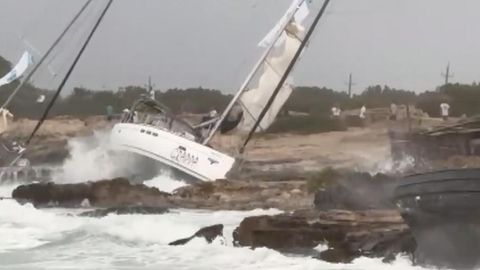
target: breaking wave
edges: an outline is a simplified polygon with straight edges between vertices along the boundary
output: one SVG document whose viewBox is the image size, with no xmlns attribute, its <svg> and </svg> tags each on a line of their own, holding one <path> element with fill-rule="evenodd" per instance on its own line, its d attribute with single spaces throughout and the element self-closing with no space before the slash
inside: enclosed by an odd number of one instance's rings
<svg viewBox="0 0 480 270">
<path fill-rule="evenodd" d="M 79 264 L 84 269 L 229 269 L 233 270 L 248 269 L 284 269 L 288 270 L 313 269 L 340 270 L 376 270 L 397 270 L 424 269 L 412 266 L 406 258 L 399 257 L 391 264 L 382 263 L 379 259 L 360 258 L 349 264 L 332 264 L 307 257 L 287 256 L 276 251 L 265 248 L 235 248 L 232 243 L 232 232 L 245 216 L 279 214 L 279 210 L 257 210 L 245 212 L 233 211 L 203 211 L 181 210 L 162 215 L 128 215 L 124 216 L 110 215 L 101 219 L 77 216 L 78 210 L 50 209 L 36 209 L 29 204 L 21 205 L 13 201 L 0 201 L 0 268 L 9 269 L 39 269 L 78 268 Z M 201 227 L 221 223 L 225 225 L 224 239 L 218 239 L 209 245 L 203 239 L 196 239 L 185 246 L 168 246 L 169 242 L 191 235 Z"/>
<path fill-rule="evenodd" d="M 144 184 L 151 187 L 155 187 L 162 191 L 166 192 L 171 193 L 178 188 L 188 185 L 185 181 L 176 178 L 170 171 L 166 170 L 161 170 L 160 174 L 149 180 L 144 181 Z"/>
<path fill-rule="evenodd" d="M 154 161 L 145 157 L 141 157 L 127 152 L 112 152 L 109 143 L 109 133 L 106 131 L 97 131 L 92 136 L 73 138 L 69 140 L 68 145 L 70 155 L 64 162 L 59 170 L 55 171 L 52 177 L 54 182 L 63 183 L 75 183 L 89 181 L 95 181 L 103 179 L 111 179 L 117 177 L 126 177 L 135 182 L 141 183 L 142 182 L 149 186 L 154 187 L 166 192 L 171 192 L 177 188 L 187 184 L 165 168 L 162 168 Z"/>
<path fill-rule="evenodd" d="M 105 131 L 96 131 L 92 136 L 72 138 L 68 142 L 69 156 L 62 165 L 60 170 L 52 176 L 55 182 L 83 182 L 91 180 L 109 179 L 117 177 L 128 177 L 145 175 L 152 177 L 158 173 L 158 168 L 155 167 L 154 163 L 142 157 L 127 153 L 112 152 L 109 143 L 109 132 Z"/>
</svg>

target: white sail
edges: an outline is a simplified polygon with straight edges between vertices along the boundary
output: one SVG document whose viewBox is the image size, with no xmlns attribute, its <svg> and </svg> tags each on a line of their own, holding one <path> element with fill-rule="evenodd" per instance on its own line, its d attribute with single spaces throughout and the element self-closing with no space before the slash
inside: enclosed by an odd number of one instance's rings
<svg viewBox="0 0 480 270">
<path fill-rule="evenodd" d="M 31 54 L 27 51 L 25 51 L 17 64 L 11 71 L 1 78 L 0 79 L 0 86 L 8 84 L 21 77 L 23 74 L 33 62 L 33 58 Z"/>
<path fill-rule="evenodd" d="M 292 15 L 296 16 L 295 17 L 295 22 L 302 23 L 304 19 L 308 16 L 309 11 L 307 2 L 304 0 L 294 0 L 290 6 L 287 10 L 285 14 L 269 32 L 259 43 L 258 46 L 263 47 L 267 47 L 273 43 L 277 41 L 278 38 L 284 30 L 285 25 L 291 20 Z"/>
<path fill-rule="evenodd" d="M 262 72 L 259 79 L 257 87 L 244 92 L 240 98 L 239 102 L 243 109 L 243 119 L 238 128 L 243 131 L 248 131 L 252 129 L 258 117 L 272 95 L 277 85 L 287 68 L 291 60 L 294 56 L 300 45 L 301 41 L 292 35 L 300 32 L 302 28 L 292 25 L 291 29 L 296 29 L 295 32 L 284 33 L 281 38 L 277 41 L 283 43 L 277 50 L 281 51 L 276 57 L 274 52 L 265 61 Z M 292 85 L 285 84 L 276 97 L 276 98 L 260 123 L 260 130 L 266 130 L 274 121 L 277 115 L 289 97 L 292 92 Z"/>
<path fill-rule="evenodd" d="M 305 29 L 302 24 L 309 14 L 308 4 L 309 0 L 293 0 L 292 3 L 285 14 L 273 28 L 258 44 L 261 47 L 266 47 L 266 50 L 247 78 L 233 98 L 209 134 L 203 141 L 203 144 L 207 144 L 213 137 L 218 129 L 223 133 L 234 130 L 243 133 L 252 130 L 261 113 L 267 106 L 283 76 L 302 43 L 305 36 Z M 292 91 L 293 78 L 287 78 L 286 82 L 276 96 L 256 131 L 265 130 L 272 124 L 282 107 L 289 97 Z"/>
<path fill-rule="evenodd" d="M 292 5 L 295 12 L 293 19 L 289 21 L 284 21 L 288 18 L 292 17 L 292 7 L 269 34 L 258 44 L 262 46 L 269 43 L 272 31 L 277 31 L 279 25 L 288 25 L 282 29 L 282 33 L 274 41 L 274 47 L 264 61 L 256 76 L 257 80 L 250 83 L 254 85 L 250 89 L 243 92 L 238 101 L 243 110 L 243 117 L 237 128 L 239 131 L 250 131 L 268 102 L 285 72 L 300 46 L 305 33 L 305 29 L 301 24 L 308 14 L 308 8 L 305 1 L 294 1 Z M 274 101 L 260 123 L 259 127 L 256 131 L 266 130 L 273 122 L 292 92 L 291 77 L 277 95 Z"/>
</svg>

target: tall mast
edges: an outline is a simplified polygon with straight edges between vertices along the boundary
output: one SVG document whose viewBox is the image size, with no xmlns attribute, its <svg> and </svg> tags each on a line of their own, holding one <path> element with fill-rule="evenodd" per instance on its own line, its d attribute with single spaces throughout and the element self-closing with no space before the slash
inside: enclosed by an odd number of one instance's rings
<svg viewBox="0 0 480 270">
<path fill-rule="evenodd" d="M 65 35 L 92 1 L 93 0 L 87 0 L 80 10 L 75 16 L 72 20 L 63 31 L 60 35 L 54 42 L 47 51 L 38 62 L 21 82 L 8 97 L 1 107 L 2 108 L 3 108 L 7 107 L 19 90 L 23 87 L 25 83 L 27 83 L 36 72 L 50 54 L 53 50 L 63 38 Z"/>
<path fill-rule="evenodd" d="M 296 53 L 275 89 L 272 95 L 263 109 L 253 127 L 250 131 L 241 148 L 240 149 L 240 153 L 243 153 L 246 146 L 253 136 L 256 130 L 259 126 L 265 115 L 274 101 L 277 95 L 284 85 L 290 73 L 294 67 L 301 55 L 303 50 L 307 44 L 315 29 L 319 21 L 323 15 L 330 1 L 331 0 L 325 0 L 323 5 L 313 22 L 308 31 L 305 37 L 299 47 Z"/>
<path fill-rule="evenodd" d="M 220 126 L 225 119 L 228 115 L 237 101 L 238 101 L 242 94 L 244 92 L 256 73 L 262 65 L 272 50 L 275 46 L 276 42 L 295 15 L 295 14 L 299 8 L 306 0 L 302 0 L 298 5 L 292 13 L 288 15 L 288 20 L 285 21 L 284 25 L 282 25 L 281 31 L 279 31 L 275 37 L 275 41 L 270 44 L 264 52 L 261 57 L 247 77 L 246 79 L 234 96 L 220 117 L 218 121 L 217 121 L 207 137 L 202 143 L 205 145 L 210 141 L 218 130 Z"/>
<path fill-rule="evenodd" d="M 26 141 L 26 145 L 28 145 L 32 139 L 47 117 L 50 110 L 53 106 L 55 102 L 66 83 L 68 79 L 72 73 L 75 67 L 89 43 L 101 22 L 111 5 L 114 0 L 109 0 L 107 4 L 89 34 L 73 62 L 63 79 L 58 88 L 55 94 L 49 103 L 45 111 L 32 132 Z"/>
</svg>

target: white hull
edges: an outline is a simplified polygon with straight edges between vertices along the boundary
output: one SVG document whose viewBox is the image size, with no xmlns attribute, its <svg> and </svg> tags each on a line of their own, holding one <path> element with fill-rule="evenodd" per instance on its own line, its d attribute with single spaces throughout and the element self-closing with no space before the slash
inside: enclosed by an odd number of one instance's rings
<svg viewBox="0 0 480 270">
<path fill-rule="evenodd" d="M 203 181 L 213 181 L 217 179 L 224 179 L 234 164 L 235 159 L 211 148 L 155 127 L 141 124 L 125 123 L 119 123 L 114 126 L 111 135 L 111 144 L 114 150 L 123 150 L 136 153 L 156 160 L 164 164 L 177 169 L 185 173 Z"/>
</svg>

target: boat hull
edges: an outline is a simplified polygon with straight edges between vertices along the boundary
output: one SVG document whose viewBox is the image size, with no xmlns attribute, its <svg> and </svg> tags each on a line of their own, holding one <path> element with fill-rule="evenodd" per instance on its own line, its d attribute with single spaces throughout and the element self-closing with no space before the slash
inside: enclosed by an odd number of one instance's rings
<svg viewBox="0 0 480 270">
<path fill-rule="evenodd" d="M 121 150 L 131 152 L 154 159 L 163 164 L 178 170 L 196 179 L 203 181 L 213 181 L 217 179 L 224 179 L 233 166 L 235 159 L 206 146 L 152 126 L 129 123 L 119 123 L 114 126 L 111 133 L 111 146 L 113 150 Z"/>
<path fill-rule="evenodd" d="M 410 227 L 417 243 L 416 257 L 420 263 L 444 267 L 449 267 L 457 269 L 470 269 L 480 266 L 480 216 L 480 169 L 461 169 L 435 172 L 405 177 L 395 191 L 395 199 L 403 217 Z"/>
</svg>

